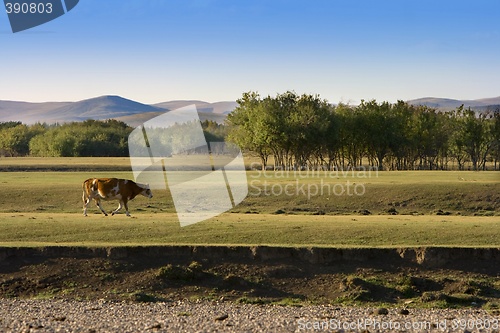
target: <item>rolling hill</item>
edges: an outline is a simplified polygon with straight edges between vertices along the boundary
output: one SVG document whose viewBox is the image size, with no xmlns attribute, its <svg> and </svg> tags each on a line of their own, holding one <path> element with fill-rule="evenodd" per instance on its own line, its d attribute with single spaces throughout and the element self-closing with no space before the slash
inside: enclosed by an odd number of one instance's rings
<svg viewBox="0 0 500 333">
<path fill-rule="evenodd" d="M 107 119 L 134 114 L 139 114 L 147 112 L 153 112 L 164 111 L 163 109 L 156 107 L 140 103 L 117 96 L 103 96 L 95 98 L 89 99 L 76 102 L 57 108 L 48 112 L 43 112 L 43 117 L 50 120 L 59 119 L 66 121 L 79 121 L 87 119 Z"/>
<path fill-rule="evenodd" d="M 429 97 L 406 101 L 410 104 L 417 105 L 423 105 L 441 110 L 451 110 L 463 105 L 472 109 L 479 111 L 496 110 L 494 109 L 500 108 L 500 96 L 493 98 L 488 98 L 473 100 L 460 100 L 443 98 L 439 98 Z"/>
<path fill-rule="evenodd" d="M 212 103 L 202 101 L 194 100 L 180 100 L 176 101 L 172 101 L 154 104 L 155 107 L 158 107 L 163 109 L 174 110 L 188 105 L 195 104 L 199 112 L 227 115 L 235 109 L 238 104 L 233 101 L 227 101 Z"/>
<path fill-rule="evenodd" d="M 30 124 L 38 122 L 54 123 L 59 122 L 82 121 L 88 119 L 94 119 L 99 120 L 115 118 L 121 116 L 151 112 L 165 111 L 160 108 L 143 104 L 117 96 L 103 96 L 75 102 L 60 102 L 38 103 L 32 103 L 9 101 L 0 101 L 0 121 L 22 121 L 23 123 Z"/>
<path fill-rule="evenodd" d="M 132 126 L 136 126 L 152 118 L 170 110 L 174 110 L 188 105 L 195 104 L 202 120 L 208 119 L 223 123 L 226 115 L 232 111 L 236 106 L 237 102 L 224 102 L 210 103 L 202 101 L 193 100 L 179 101 L 172 101 L 151 105 L 144 104 L 118 96 L 102 96 L 75 102 L 60 102 L 34 103 L 11 101 L 0 101 L 0 122 L 7 121 L 21 121 L 27 124 L 32 124 L 38 122 L 52 123 L 61 122 L 82 121 L 88 119 L 102 120 L 109 119 L 117 119 L 125 122 Z"/>
<path fill-rule="evenodd" d="M 37 121 L 31 121 L 32 118 L 38 118 L 43 119 L 43 114 L 52 110 L 64 107 L 72 103 L 70 102 L 58 102 L 36 103 L 21 102 L 11 101 L 0 101 L 0 121 L 21 121 L 25 123 L 31 123 Z"/>
<path fill-rule="evenodd" d="M 109 119 L 118 119 L 134 127 L 165 112 L 190 105 L 195 104 L 202 120 L 212 120 L 222 124 L 228 114 L 237 107 L 236 101 L 224 101 L 212 103 L 198 100 L 174 100 L 151 105 L 145 104 L 118 96 L 101 96 L 76 102 L 58 102 L 32 103 L 21 101 L 0 100 L 0 122 L 11 121 L 20 121 L 27 124 L 32 124 L 38 122 L 52 123 L 61 122 L 82 121 L 88 119 L 102 120 Z M 477 111 L 495 110 L 500 109 L 500 97 L 473 100 L 462 100 L 430 97 L 411 100 L 406 102 L 416 105 L 424 105 L 441 110 L 451 110 L 463 104 Z"/>
</svg>

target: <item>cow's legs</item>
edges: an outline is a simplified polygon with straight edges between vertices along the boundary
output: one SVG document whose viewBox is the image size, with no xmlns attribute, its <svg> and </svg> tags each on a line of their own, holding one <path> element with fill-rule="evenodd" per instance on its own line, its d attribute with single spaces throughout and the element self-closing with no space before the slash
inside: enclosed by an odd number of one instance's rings
<svg viewBox="0 0 500 333">
<path fill-rule="evenodd" d="M 130 217 L 130 214 L 128 209 L 128 205 L 127 201 L 124 201 L 124 205 L 126 213 L 126 215 Z"/>
<path fill-rule="evenodd" d="M 87 208 L 89 201 L 90 203 L 90 198 L 87 197 L 85 193 L 85 191 L 82 196 L 83 204 L 84 202 L 83 209 L 83 215 L 86 216 L 87 216 Z"/>
<path fill-rule="evenodd" d="M 118 212 L 122 209 L 122 202 L 124 201 L 119 201 L 119 205 L 117 209 L 112 212 L 112 216 L 113 215 Z"/>
<path fill-rule="evenodd" d="M 119 211 L 124 207 L 125 207 L 125 211 L 127 216 L 130 216 L 130 214 L 128 210 L 128 205 L 126 201 L 122 200 L 121 200 L 117 209 L 112 212 L 112 216 L 113 215 Z"/>
<path fill-rule="evenodd" d="M 100 203 L 100 200 L 98 200 L 94 199 L 96 203 L 96 205 L 101 211 L 105 216 L 109 216 L 108 215 L 102 207 Z"/>
</svg>

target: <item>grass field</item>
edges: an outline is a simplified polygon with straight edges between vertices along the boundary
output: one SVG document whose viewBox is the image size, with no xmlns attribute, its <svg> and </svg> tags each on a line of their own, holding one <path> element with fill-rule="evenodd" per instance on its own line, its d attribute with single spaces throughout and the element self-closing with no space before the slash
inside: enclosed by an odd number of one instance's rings
<svg viewBox="0 0 500 333">
<path fill-rule="evenodd" d="M 94 158 L 96 157 L 66 157 L 62 158 L 58 157 L 0 157 L 0 171 L 4 171 L 13 170 L 17 171 L 28 170 L 49 169 L 56 170 L 73 170 L 78 169 L 91 170 L 100 169 L 131 170 L 130 163 L 130 159 L 126 157 Z"/>
<path fill-rule="evenodd" d="M 94 246 L 150 245 L 173 244 L 261 245 L 286 246 L 366 247 L 446 246 L 471 247 L 492 247 L 500 246 L 500 219 L 492 217 L 428 216 L 327 216 L 248 214 L 227 213 L 212 219 L 186 227 L 180 228 L 175 214 L 169 213 L 152 214 L 148 213 L 137 214 L 131 218 L 121 215 L 105 217 L 96 213 L 85 218 L 79 214 L 58 213 L 1 213 L 0 245 L 5 246 L 77 245 Z"/>
<path fill-rule="evenodd" d="M 244 201 L 230 212 L 207 221 L 183 228 L 179 227 L 169 190 L 155 190 L 153 199 L 138 197 L 129 204 L 132 218 L 123 215 L 104 217 L 98 214 L 94 205 L 89 206 L 90 217 L 82 217 L 81 184 L 88 177 L 108 177 L 133 178 L 131 171 L 127 171 L 129 160 L 122 158 L 73 158 L 67 159 L 1 158 L 0 170 L 18 170 L 0 172 L 0 245 L 17 246 L 54 245 L 201 244 L 246 244 L 346 246 L 500 246 L 500 172 L 415 171 L 395 172 L 282 172 L 265 172 L 253 171 L 248 173 L 249 195 Z M 103 203 L 108 211 L 116 207 L 116 202 Z"/>
</svg>

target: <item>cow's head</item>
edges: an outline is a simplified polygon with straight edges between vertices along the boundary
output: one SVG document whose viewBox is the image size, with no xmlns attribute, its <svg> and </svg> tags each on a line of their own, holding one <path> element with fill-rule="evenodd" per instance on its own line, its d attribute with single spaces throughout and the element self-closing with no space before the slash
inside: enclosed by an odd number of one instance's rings
<svg viewBox="0 0 500 333">
<path fill-rule="evenodd" d="M 146 184 L 142 192 L 140 193 L 144 196 L 149 198 L 150 200 L 153 197 L 152 192 L 149 186 L 149 184 Z"/>
</svg>

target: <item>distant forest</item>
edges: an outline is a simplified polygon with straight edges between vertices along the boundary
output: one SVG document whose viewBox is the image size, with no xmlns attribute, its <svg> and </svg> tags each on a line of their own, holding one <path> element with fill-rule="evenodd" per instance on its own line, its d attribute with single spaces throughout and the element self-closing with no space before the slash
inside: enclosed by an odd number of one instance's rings
<svg viewBox="0 0 500 333">
<path fill-rule="evenodd" d="M 316 95 L 299 95 L 289 91 L 284 93 L 263 98 L 256 92 L 245 93 L 238 101 L 238 107 L 227 117 L 225 125 L 208 120 L 201 122 L 207 142 L 226 141 L 235 143 L 248 154 L 252 154 L 260 158 L 262 168 L 266 168 L 272 156 L 272 167 L 282 169 L 314 169 L 353 168 L 368 164 L 381 170 L 415 170 L 426 169 L 435 170 L 458 169 L 486 170 L 487 166 L 496 170 L 500 170 L 500 110 L 479 113 L 461 106 L 452 111 L 444 112 L 425 106 L 412 105 L 402 101 L 392 104 L 388 102 L 363 101 L 357 106 L 342 104 L 334 105 Z M 61 124 L 42 124 L 26 125 L 19 122 L 0 122 L 0 156 L 55 156 L 68 157 L 91 156 L 128 156 L 128 135 L 134 129 L 121 121 L 113 120 L 100 121 L 86 120 L 87 121 Z"/>
<path fill-rule="evenodd" d="M 6 122 L 0 123 L 0 156 L 71 157 L 124 157 L 129 156 L 128 143 L 128 137 L 134 128 L 121 121 L 113 120 L 100 121 L 92 120 L 87 121 L 48 125 L 39 123 L 32 125 L 26 125 L 19 122 Z M 207 142 L 224 141 L 225 135 L 225 126 L 206 119 L 202 124 Z"/>
</svg>

